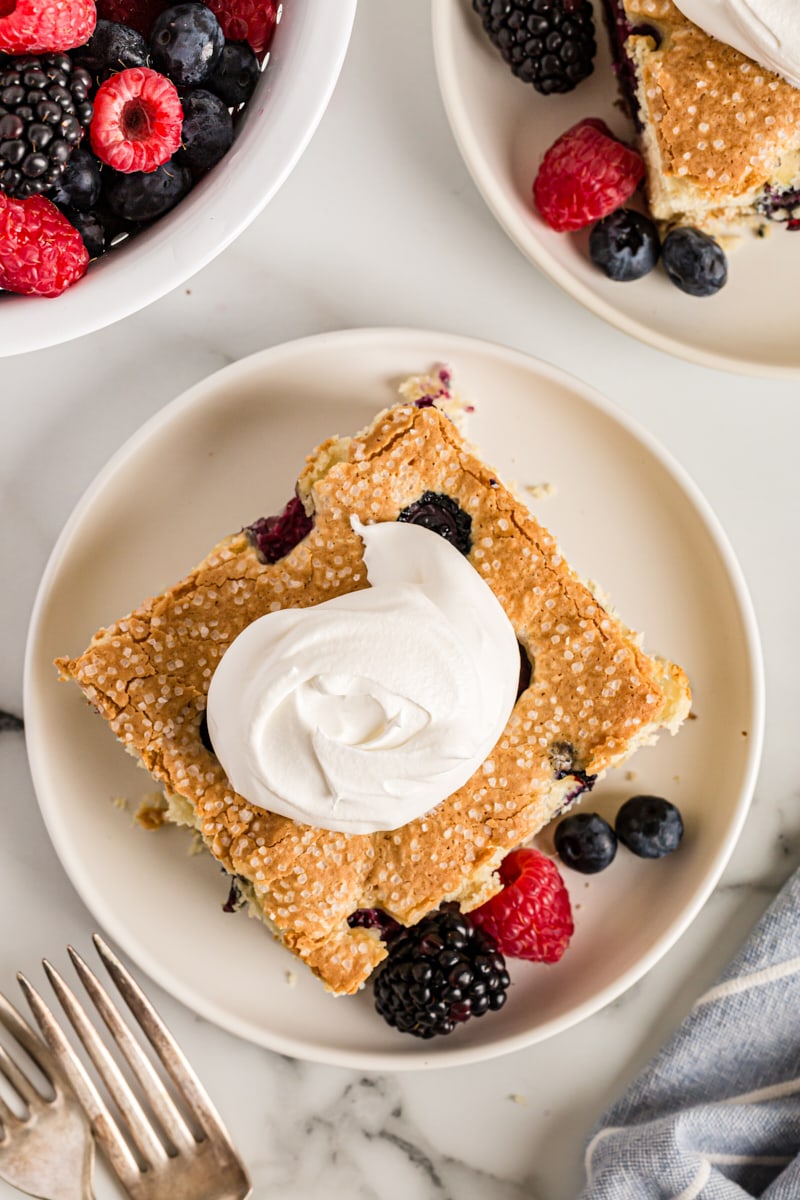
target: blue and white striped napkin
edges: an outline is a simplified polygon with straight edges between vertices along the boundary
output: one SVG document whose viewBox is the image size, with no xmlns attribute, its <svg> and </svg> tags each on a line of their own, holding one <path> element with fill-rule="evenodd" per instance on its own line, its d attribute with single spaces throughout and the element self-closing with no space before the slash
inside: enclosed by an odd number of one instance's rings
<svg viewBox="0 0 800 1200">
<path fill-rule="evenodd" d="M 789 880 L 716 985 L 698 999 L 691 1012 L 658 1055 L 603 1118 L 587 1146 L 585 1164 L 587 1181 L 580 1200 L 800 1200 L 800 871 Z"/>
</svg>

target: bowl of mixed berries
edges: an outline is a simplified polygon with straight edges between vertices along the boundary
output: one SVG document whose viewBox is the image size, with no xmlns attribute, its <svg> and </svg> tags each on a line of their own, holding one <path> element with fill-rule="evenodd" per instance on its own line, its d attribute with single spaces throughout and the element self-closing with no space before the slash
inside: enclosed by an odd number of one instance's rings
<svg viewBox="0 0 800 1200">
<path fill-rule="evenodd" d="M 160 298 L 209 262 L 254 219 L 285 180 L 308 143 L 326 107 L 345 57 L 356 0 L 208 0 L 172 4 L 159 0 L 0 0 L 0 354 L 11 354 L 55 344 L 102 327 Z"/>
</svg>

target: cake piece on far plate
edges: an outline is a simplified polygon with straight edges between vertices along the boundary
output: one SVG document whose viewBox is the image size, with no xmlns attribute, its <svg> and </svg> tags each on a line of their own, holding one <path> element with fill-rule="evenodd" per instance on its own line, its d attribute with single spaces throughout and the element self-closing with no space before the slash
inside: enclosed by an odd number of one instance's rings
<svg viewBox="0 0 800 1200">
<path fill-rule="evenodd" d="M 690 21 L 671 0 L 604 0 L 618 81 L 639 132 L 640 145 L 646 163 L 648 200 L 653 219 L 665 225 L 691 225 L 717 237 L 742 234 L 745 230 L 763 231 L 769 221 L 785 222 L 790 227 L 800 219 L 800 90 L 730 45 L 715 39 Z"/>
<path fill-rule="evenodd" d="M 385 942 L 359 919 L 369 909 L 411 926 L 446 900 L 470 911 L 500 889 L 497 867 L 509 850 L 524 843 L 612 767 L 667 728 L 675 733 L 690 708 L 689 686 L 681 668 L 643 652 L 639 639 L 609 612 L 565 561 L 554 539 L 459 432 L 448 373 L 408 380 L 399 400 L 353 437 L 331 437 L 310 454 L 285 511 L 226 537 L 177 584 L 95 634 L 85 652 L 56 662 L 62 678 L 75 680 L 126 748 L 163 788 L 164 800 L 143 814 L 152 825 L 168 821 L 192 826 L 276 936 L 337 995 L 357 992 L 386 953 Z M 312 732 L 297 753 L 320 753 L 300 779 L 298 806 L 331 782 L 334 829 L 271 810 L 236 792 L 208 736 L 207 693 L 212 690 L 210 725 L 221 758 L 237 762 L 236 727 L 224 702 L 214 724 L 214 683 L 255 629 L 277 632 L 262 656 L 266 661 L 283 637 L 297 638 L 286 671 L 272 677 L 266 691 L 278 689 L 264 771 L 299 775 L 292 739 L 309 712 Z M 436 770 L 457 784 L 419 814 L 375 828 L 350 818 L 351 798 L 339 775 L 355 751 L 380 749 L 409 776 L 388 789 L 400 814 L 415 788 L 427 797 L 426 771 L 414 778 L 413 763 L 429 761 L 437 704 L 446 723 L 454 709 L 438 695 L 453 674 L 457 705 L 471 669 L 460 660 L 460 634 L 477 645 L 475 662 L 493 663 L 493 646 L 481 648 L 485 614 L 499 626 L 498 671 L 475 671 L 473 705 L 490 709 L 474 735 L 474 748 L 500 718 L 489 745 L 465 775 L 461 756 L 467 728 L 454 724 Z M 431 621 L 449 610 L 441 645 L 457 627 L 453 649 L 426 674 L 427 649 L 420 658 L 403 600 L 424 576 L 434 579 Z M 373 627 L 398 630 L 396 647 L 352 634 L 353 623 L 380 595 L 383 606 Z M 387 670 L 390 681 L 409 673 L 422 680 L 420 693 L 407 702 L 375 684 L 391 651 L 400 657 Z M 376 562 L 383 572 L 409 576 L 405 593 L 372 587 Z M 337 643 L 304 632 L 304 614 L 332 623 Z M 435 659 L 440 638 L 421 623 L 418 632 Z M 367 660 L 351 670 L 340 646 Z M 281 706 L 290 677 L 300 680 L 299 690 Z M 256 702 L 258 724 L 268 706 L 261 695 Z"/>
</svg>

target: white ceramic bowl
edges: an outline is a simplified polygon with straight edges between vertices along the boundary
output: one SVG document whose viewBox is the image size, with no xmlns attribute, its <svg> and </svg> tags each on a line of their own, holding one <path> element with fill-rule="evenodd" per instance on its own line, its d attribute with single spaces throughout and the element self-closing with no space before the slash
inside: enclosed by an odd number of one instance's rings
<svg viewBox="0 0 800 1200">
<path fill-rule="evenodd" d="M 339 75 L 350 38 L 357 0 L 293 0 L 286 5 L 272 45 L 270 60 L 245 111 L 232 149 L 183 201 L 146 231 L 91 265 L 85 277 L 59 297 L 46 299 L 0 293 L 0 357 L 56 345 L 106 326 L 141 309 L 176 288 L 212 260 L 248 226 L 282 185 L 306 148 L 326 108 Z"/>
</svg>

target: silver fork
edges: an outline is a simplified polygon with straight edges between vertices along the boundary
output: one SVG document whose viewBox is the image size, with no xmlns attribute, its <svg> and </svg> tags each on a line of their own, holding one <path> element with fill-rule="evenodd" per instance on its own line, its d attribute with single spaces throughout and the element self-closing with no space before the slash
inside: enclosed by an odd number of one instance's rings
<svg viewBox="0 0 800 1200">
<path fill-rule="evenodd" d="M 43 1096 L 16 1060 L 0 1044 L 0 1070 L 24 1107 L 24 1115 L 20 1115 L 0 1098 L 0 1179 L 31 1195 L 49 1200 L 92 1200 L 91 1179 L 94 1157 L 94 1145 L 88 1120 L 70 1088 L 66 1085 L 56 1062 L 46 1047 L 10 1002 L 0 993 L 0 1021 L 16 1045 L 22 1048 L 39 1069 L 49 1085 L 51 1095 Z"/>
<path fill-rule="evenodd" d="M 192 1068 L 146 996 L 100 936 L 94 935 L 93 942 L 113 981 L 185 1103 L 188 1116 L 184 1116 L 102 984 L 75 950 L 67 950 L 86 990 L 139 1085 L 150 1115 L 145 1109 L 91 1023 L 83 1007 L 56 969 L 44 959 L 43 966 L 60 1002 L 123 1120 L 117 1124 L 81 1061 L 39 993 L 22 974 L 17 977 L 47 1043 L 66 1074 L 91 1123 L 96 1138 L 118 1178 L 132 1200 L 243 1200 L 252 1193 L 249 1178 L 217 1113 Z"/>
</svg>

